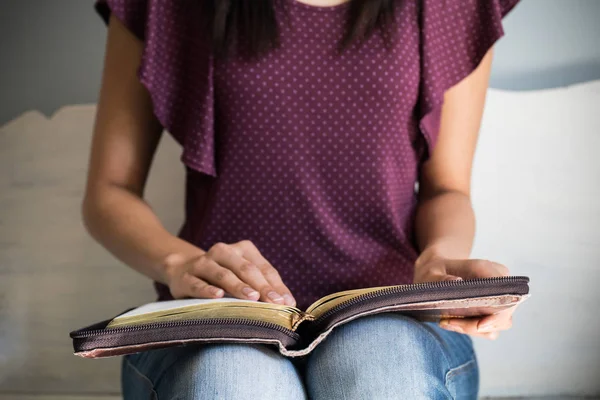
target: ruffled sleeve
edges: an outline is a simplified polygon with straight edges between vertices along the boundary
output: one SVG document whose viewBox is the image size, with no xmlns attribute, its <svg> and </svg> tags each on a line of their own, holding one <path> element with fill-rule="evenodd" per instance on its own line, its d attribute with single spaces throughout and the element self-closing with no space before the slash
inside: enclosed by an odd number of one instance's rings
<svg viewBox="0 0 600 400">
<path fill-rule="evenodd" d="M 95 4 L 96 10 L 107 24 L 111 13 L 118 19 L 137 37 L 144 42 L 142 59 L 138 72 L 139 79 L 149 92 L 153 103 L 154 113 L 163 126 L 182 147 L 181 161 L 192 169 L 213 176 L 217 176 L 215 154 L 213 61 L 209 45 L 201 31 L 199 2 L 194 0 L 97 0 Z"/>
<path fill-rule="evenodd" d="M 422 0 L 420 12 L 421 36 L 421 73 L 419 111 L 419 126 L 427 144 L 427 157 L 431 152 L 437 143 L 444 92 L 470 74 L 479 64 L 486 53 L 504 33 L 502 19 L 520 0 Z"/>
</svg>

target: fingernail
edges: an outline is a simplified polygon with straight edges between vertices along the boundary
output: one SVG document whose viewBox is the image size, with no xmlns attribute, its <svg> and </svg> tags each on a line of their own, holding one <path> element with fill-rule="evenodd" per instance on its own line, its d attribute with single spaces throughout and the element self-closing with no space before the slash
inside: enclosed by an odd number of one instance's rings
<svg viewBox="0 0 600 400">
<path fill-rule="evenodd" d="M 291 295 L 285 294 L 284 293 L 283 297 L 285 301 L 285 304 L 288 305 L 292 306 L 295 302 L 294 298 Z"/>
<path fill-rule="evenodd" d="M 272 291 L 267 294 L 267 295 L 270 299 L 276 302 L 283 302 L 284 300 L 284 298 L 280 295 L 274 291 Z"/>
<path fill-rule="evenodd" d="M 443 328 L 449 330 L 459 333 L 464 333 L 464 331 L 460 326 L 453 324 L 446 320 L 442 320 L 439 325 Z"/>
<path fill-rule="evenodd" d="M 487 332 L 492 331 L 496 329 L 496 327 L 492 322 L 488 322 L 483 324 L 477 328 L 478 332 Z"/>
<path fill-rule="evenodd" d="M 215 287 L 213 287 L 210 289 L 213 294 L 214 295 L 220 297 L 223 295 L 224 295 L 224 291 L 222 289 Z"/>
<path fill-rule="evenodd" d="M 256 300 L 260 297 L 260 293 L 249 287 L 245 287 L 242 291 L 244 295 L 251 299 Z"/>
<path fill-rule="evenodd" d="M 447 281 L 462 281 L 463 279 L 463 278 L 456 276 L 450 276 L 445 279 Z"/>
<path fill-rule="evenodd" d="M 498 332 L 494 332 L 490 334 L 489 337 L 491 340 L 495 340 L 499 337 L 499 333 Z"/>
</svg>

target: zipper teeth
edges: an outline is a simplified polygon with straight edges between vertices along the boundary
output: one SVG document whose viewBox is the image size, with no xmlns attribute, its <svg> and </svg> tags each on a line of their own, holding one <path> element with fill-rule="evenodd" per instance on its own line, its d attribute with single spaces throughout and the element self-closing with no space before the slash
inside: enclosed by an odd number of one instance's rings
<svg viewBox="0 0 600 400">
<path fill-rule="evenodd" d="M 255 326 L 272 329 L 279 331 L 293 337 L 295 333 L 279 325 L 266 322 L 247 319 L 219 318 L 215 319 L 195 320 L 172 321 L 166 322 L 157 322 L 126 327 L 110 328 L 93 330 L 77 333 L 71 337 L 75 339 L 94 336 L 129 333 L 134 332 L 152 329 L 171 328 L 185 326 L 208 325 L 218 325 L 222 324 L 233 325 Z"/>
<path fill-rule="evenodd" d="M 426 282 L 397 287 L 382 289 L 374 292 L 366 293 L 346 301 L 339 304 L 322 315 L 314 322 L 316 327 L 325 319 L 342 309 L 353 305 L 368 299 L 392 294 L 425 289 L 434 289 L 461 286 L 470 286 L 479 285 L 485 283 L 512 282 L 528 282 L 530 278 L 523 276 L 510 276 L 506 277 L 496 277 L 480 278 L 457 281 L 448 281 Z"/>
<path fill-rule="evenodd" d="M 233 325 L 237 324 L 241 325 L 262 327 L 276 330 L 293 337 L 298 334 L 277 324 L 247 319 L 218 318 L 214 319 L 159 322 L 118 328 L 101 329 L 79 332 L 71 337 L 75 339 L 104 335 L 127 333 L 152 329 L 168 328 L 185 326 L 208 325 L 217 325 L 222 324 Z M 367 299 L 397 293 L 422 289 L 431 289 L 458 286 L 470 286 L 484 283 L 509 282 L 528 282 L 529 278 L 522 276 L 512 276 L 508 277 L 498 277 L 480 278 L 463 281 L 451 281 L 429 282 L 420 283 L 397 287 L 382 289 L 375 292 L 367 293 L 339 304 L 315 320 L 316 325 L 326 318 L 342 309 Z"/>
</svg>

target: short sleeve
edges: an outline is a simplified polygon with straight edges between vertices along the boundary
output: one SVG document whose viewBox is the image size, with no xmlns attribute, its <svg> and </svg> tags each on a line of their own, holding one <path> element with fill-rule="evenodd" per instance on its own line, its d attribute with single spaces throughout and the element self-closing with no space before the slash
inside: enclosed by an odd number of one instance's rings
<svg viewBox="0 0 600 400">
<path fill-rule="evenodd" d="M 201 30 L 199 1 L 194 0 L 96 0 L 95 9 L 107 24 L 111 14 L 121 21 L 144 45 L 141 63 L 138 72 L 138 76 L 141 82 L 147 89 L 152 100 L 154 113 L 163 126 L 182 147 L 181 161 L 190 168 L 208 175 L 217 176 L 215 149 L 213 66 L 213 60 L 210 44 Z"/>
<path fill-rule="evenodd" d="M 497 40 L 504 35 L 502 20 L 520 0 L 422 0 L 420 12 L 421 36 L 421 77 L 419 99 L 419 126 L 427 144 L 427 156 L 431 153 L 437 142 L 440 124 L 444 92 L 470 74 L 480 63 L 484 56 Z"/>
</svg>

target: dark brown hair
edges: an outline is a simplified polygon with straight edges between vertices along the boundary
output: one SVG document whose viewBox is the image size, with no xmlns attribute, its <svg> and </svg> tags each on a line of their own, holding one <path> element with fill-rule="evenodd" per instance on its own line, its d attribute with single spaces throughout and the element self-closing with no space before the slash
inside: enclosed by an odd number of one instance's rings
<svg viewBox="0 0 600 400">
<path fill-rule="evenodd" d="M 197 0 L 202 2 L 206 26 L 212 39 L 212 44 L 214 52 L 217 56 L 226 57 L 234 53 L 249 57 L 258 56 L 271 49 L 276 48 L 279 44 L 279 36 L 273 3 L 274 0 Z M 388 29 L 394 24 L 394 4 L 396 0 L 351 0 L 348 9 L 346 33 L 339 43 L 339 50 L 343 51 L 355 42 L 360 42 L 370 37 L 375 31 L 379 30 L 386 44 L 390 45 L 391 39 Z"/>
</svg>

